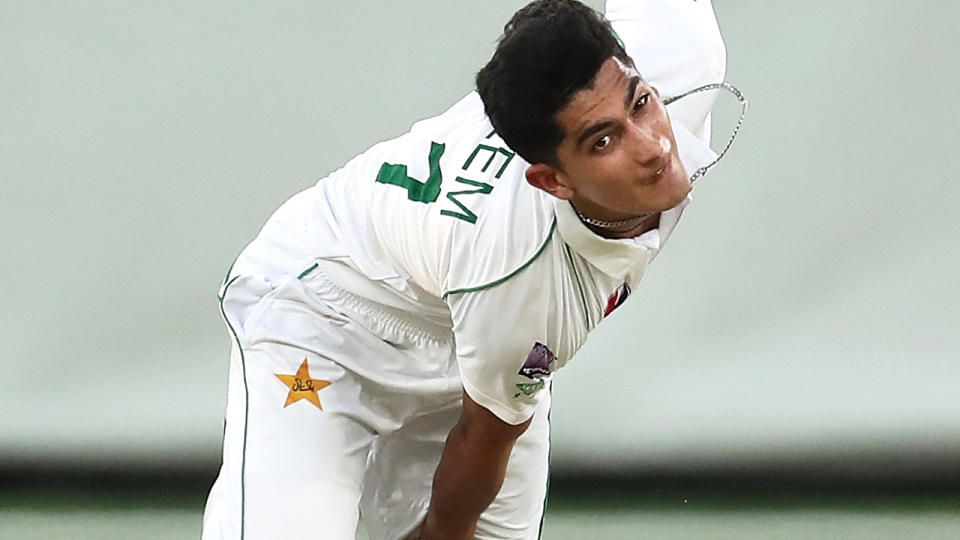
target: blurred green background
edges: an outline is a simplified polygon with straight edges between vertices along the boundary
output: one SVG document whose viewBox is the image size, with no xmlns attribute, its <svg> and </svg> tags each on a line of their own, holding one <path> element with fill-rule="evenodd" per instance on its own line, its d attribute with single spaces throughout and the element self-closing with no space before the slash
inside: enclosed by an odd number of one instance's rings
<svg viewBox="0 0 960 540">
<path fill-rule="evenodd" d="M 728 76 L 752 101 L 747 123 L 731 154 L 697 186 L 694 204 L 633 300 L 604 324 L 555 382 L 553 420 L 556 519 L 548 520 L 548 538 L 580 538 L 575 525 L 586 525 L 594 538 L 630 538 L 639 529 L 659 538 L 960 538 L 960 227 L 955 222 L 960 109 L 957 103 L 960 5 L 945 1 L 757 2 L 718 0 L 715 6 L 728 49 Z M 404 132 L 413 121 L 438 113 L 472 88 L 472 75 L 488 58 L 503 24 L 524 1 L 294 2 L 0 2 L 0 223 L 4 239 L 0 321 L 0 538 L 107 537 L 77 532 L 76 520 L 136 528 L 115 538 L 166 537 L 175 521 L 195 536 L 206 487 L 218 469 L 229 344 L 214 295 L 231 260 L 281 202 L 373 144 Z M 720 104 L 714 125 L 717 143 L 735 119 L 732 99 Z M 772 529 L 764 523 L 790 523 L 796 517 L 814 529 Z M 625 496 L 602 498 L 612 479 Z M 702 493 L 698 507 L 677 502 Z M 905 532 L 896 523 L 931 526 Z"/>
</svg>

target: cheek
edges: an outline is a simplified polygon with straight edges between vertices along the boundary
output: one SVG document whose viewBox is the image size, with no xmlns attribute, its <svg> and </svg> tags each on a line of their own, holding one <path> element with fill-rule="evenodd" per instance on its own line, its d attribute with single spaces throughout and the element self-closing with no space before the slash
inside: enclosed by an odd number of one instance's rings
<svg viewBox="0 0 960 540">
<path fill-rule="evenodd" d="M 576 165 L 569 167 L 568 171 L 576 193 L 591 200 L 612 208 L 618 208 L 637 186 L 637 178 L 634 172 L 637 166 L 630 152 L 619 147 L 616 151 L 603 155 L 577 161 Z"/>
<path fill-rule="evenodd" d="M 653 130 L 660 135 L 673 140 L 674 136 L 668 113 L 663 107 L 661 109 L 653 113 L 652 124 Z"/>
<path fill-rule="evenodd" d="M 596 161 L 595 165 L 587 173 L 589 191 L 599 199 L 615 199 L 623 196 L 633 183 L 630 172 L 635 166 L 627 152 L 616 152 Z"/>
</svg>

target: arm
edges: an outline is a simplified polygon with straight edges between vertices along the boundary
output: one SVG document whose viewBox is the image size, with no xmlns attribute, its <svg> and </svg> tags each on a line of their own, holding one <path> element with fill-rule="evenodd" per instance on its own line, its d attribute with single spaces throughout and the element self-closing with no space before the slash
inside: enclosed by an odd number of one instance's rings
<svg viewBox="0 0 960 540">
<path fill-rule="evenodd" d="M 474 401 L 464 392 L 462 417 L 449 433 L 443 453 L 434 478 L 431 503 L 419 540 L 453 540 L 473 538 L 478 517 L 494 499 L 499 491 L 503 481 L 509 456 L 515 442 L 530 424 L 530 419 L 517 425 L 508 424 Z"/>
<path fill-rule="evenodd" d="M 527 429 L 544 400 L 548 400 L 552 371 L 561 363 L 548 348 L 558 351 L 560 317 L 566 313 L 553 287 L 544 286 L 545 277 L 556 271 L 555 257 L 541 254 L 550 250 L 544 237 L 552 232 L 553 213 L 530 211 L 510 213 L 510 224 L 530 233 L 533 238 L 520 238 L 509 250 L 504 249 L 503 239 L 518 236 L 508 227 L 477 225 L 482 230 L 466 229 L 465 236 L 452 243 L 454 251 L 441 281 L 448 293 L 443 296 L 450 310 L 455 340 L 455 351 L 463 392 L 461 417 L 448 435 L 441 459 L 434 475 L 432 496 L 421 535 L 422 540 L 472 538 L 477 519 L 500 492 L 511 452 L 517 440 Z M 503 279 L 502 268 L 523 270 Z M 525 242 L 532 248 L 523 252 L 518 246 Z"/>
<path fill-rule="evenodd" d="M 674 96 L 706 84 L 724 81 L 726 68 L 726 51 L 711 1 L 701 0 L 607 0 L 605 15 L 623 41 L 627 52 L 634 60 L 638 70 L 644 78 L 659 90 L 663 97 Z M 702 140 L 709 142 L 709 112 L 717 96 L 715 92 L 695 95 L 671 105 L 668 109 L 673 122 L 678 122 Z"/>
</svg>

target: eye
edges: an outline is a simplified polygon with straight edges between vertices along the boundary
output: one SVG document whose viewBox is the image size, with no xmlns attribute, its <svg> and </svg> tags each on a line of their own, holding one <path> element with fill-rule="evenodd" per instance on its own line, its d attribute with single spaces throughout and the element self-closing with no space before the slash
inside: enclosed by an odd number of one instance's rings
<svg viewBox="0 0 960 540">
<path fill-rule="evenodd" d="M 601 151 L 605 149 L 612 143 L 612 139 L 611 135 L 605 135 L 596 140 L 593 146 L 593 151 Z"/>
<path fill-rule="evenodd" d="M 638 112 L 649 102 L 650 98 L 650 93 L 643 93 L 637 100 L 634 105 L 634 112 Z"/>
</svg>

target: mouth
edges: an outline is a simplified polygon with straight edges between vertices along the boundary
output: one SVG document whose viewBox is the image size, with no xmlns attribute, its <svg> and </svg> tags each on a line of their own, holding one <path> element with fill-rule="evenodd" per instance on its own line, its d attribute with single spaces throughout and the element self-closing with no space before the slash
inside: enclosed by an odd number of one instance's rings
<svg viewBox="0 0 960 540">
<path fill-rule="evenodd" d="M 669 172 L 672 167 L 672 160 L 666 159 L 654 173 L 654 177 L 660 177 L 665 176 Z"/>
<path fill-rule="evenodd" d="M 655 184 L 668 177 L 673 169 L 672 159 L 668 158 L 663 158 L 649 170 L 653 171 L 649 175 L 644 183 L 646 185 L 650 185 Z"/>
</svg>

